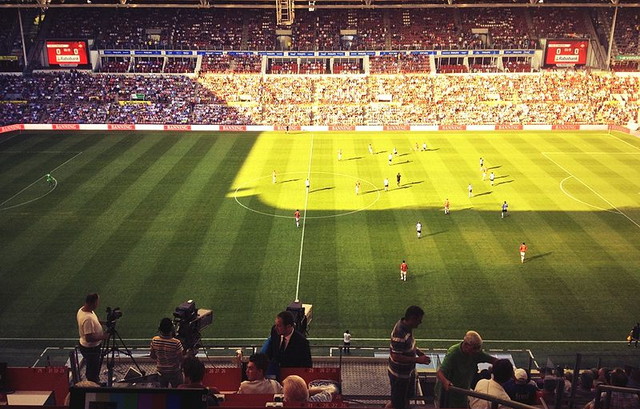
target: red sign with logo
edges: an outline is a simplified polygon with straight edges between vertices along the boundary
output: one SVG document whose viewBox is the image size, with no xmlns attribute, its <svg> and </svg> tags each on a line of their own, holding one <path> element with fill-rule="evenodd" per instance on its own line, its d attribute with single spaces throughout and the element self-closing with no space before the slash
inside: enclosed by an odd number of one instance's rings
<svg viewBox="0 0 640 409">
<path fill-rule="evenodd" d="M 48 61 L 50 65 L 85 65 L 89 63 L 88 56 L 87 45 L 85 41 L 58 41 L 48 40 L 45 42 L 47 51 Z"/>
<path fill-rule="evenodd" d="M 548 40 L 545 53 L 545 65 L 585 65 L 587 62 L 587 56 L 589 43 L 588 40 Z"/>
</svg>

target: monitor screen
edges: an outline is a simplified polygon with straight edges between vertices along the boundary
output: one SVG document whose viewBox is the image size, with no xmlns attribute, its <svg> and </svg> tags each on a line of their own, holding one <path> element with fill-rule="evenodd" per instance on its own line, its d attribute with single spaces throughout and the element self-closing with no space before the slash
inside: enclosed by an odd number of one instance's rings
<svg viewBox="0 0 640 409">
<path fill-rule="evenodd" d="M 177 409 L 186 408 L 203 409 L 207 407 L 206 398 L 208 391 L 204 389 L 180 389 L 158 388 L 100 388 L 70 387 L 70 409 Z"/>
</svg>

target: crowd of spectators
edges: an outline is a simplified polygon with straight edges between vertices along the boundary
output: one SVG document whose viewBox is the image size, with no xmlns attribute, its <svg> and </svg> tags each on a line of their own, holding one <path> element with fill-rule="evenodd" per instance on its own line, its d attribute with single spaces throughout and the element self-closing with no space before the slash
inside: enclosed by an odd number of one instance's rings
<svg viewBox="0 0 640 409">
<path fill-rule="evenodd" d="M 552 8 L 532 9 L 513 8 L 451 9 L 432 8 L 416 9 L 347 9 L 297 10 L 294 22 L 291 26 L 277 27 L 274 10 L 202 9 L 81 9 L 50 9 L 48 38 L 81 38 L 94 39 L 97 48 L 117 48 L 140 49 L 156 48 L 193 50 L 198 49 L 221 50 L 272 50 L 276 49 L 309 50 L 340 50 L 435 49 L 527 48 L 535 46 L 537 37 L 587 37 L 589 33 L 583 9 Z M 289 30 L 291 34 L 285 42 L 277 41 L 277 29 Z M 630 15 L 628 27 L 633 28 L 633 20 L 638 15 L 636 10 L 625 13 Z M 621 28 L 620 37 L 623 42 L 625 28 Z"/>
<path fill-rule="evenodd" d="M 590 21 L 598 28 L 606 26 L 602 19 L 611 22 L 613 13 L 608 9 L 595 11 L 582 8 L 553 7 L 525 8 L 514 7 L 478 8 L 469 7 L 460 9 L 436 8 L 408 9 L 298 9 L 292 26 L 276 26 L 275 10 L 126 8 L 52 8 L 45 10 L 44 38 L 87 38 L 91 47 L 101 49 L 259 50 L 289 49 L 294 50 L 334 50 L 481 49 L 537 48 L 539 38 L 590 38 L 594 31 Z M 634 8 L 620 8 L 616 21 L 612 68 L 617 71 L 635 71 L 640 68 L 637 60 L 615 60 L 616 55 L 640 55 L 640 12 Z M 102 62 L 102 72 L 169 73 L 195 72 L 195 61 L 175 59 L 162 60 L 150 58 L 104 58 Z M 202 72 L 224 73 L 229 72 L 259 73 L 261 69 L 260 56 L 205 56 L 202 65 Z M 404 56 L 399 59 L 379 57 L 371 58 L 371 73 L 421 73 L 430 71 L 428 57 Z M 271 66 L 269 73 L 321 73 L 325 71 L 359 73 L 364 69 L 350 63 L 341 63 L 329 68 L 316 63 L 306 63 L 299 66 L 290 62 Z M 18 50 L 17 15 L 5 12 L 0 18 L 0 55 L 8 55 L 12 50 Z M 436 71 L 443 73 L 494 72 L 500 69 L 494 64 L 475 63 L 470 66 L 442 61 Z M 21 59 L 0 59 L 0 71 L 21 71 Z M 510 62 L 503 67 L 510 72 L 529 71 L 531 65 Z M 27 23 L 32 15 L 25 10 Z M 594 20 L 595 13 L 602 18 Z"/>
<path fill-rule="evenodd" d="M 400 54 L 396 54 L 394 55 L 384 55 L 372 57 L 369 58 L 369 71 L 373 74 L 392 74 L 425 73 L 431 73 L 431 67 L 429 55 L 413 54 L 408 55 Z"/>
<path fill-rule="evenodd" d="M 101 71 L 107 73 L 124 73 L 129 71 L 131 63 L 131 57 L 106 57 L 102 58 L 101 65 Z"/>
<path fill-rule="evenodd" d="M 485 9 L 466 9 L 461 12 L 462 25 L 466 32 L 473 32 L 474 29 L 485 29 L 488 31 L 486 41 L 478 43 L 477 40 L 474 45 L 481 45 L 481 48 L 508 49 L 522 49 L 535 48 L 535 42 L 530 39 L 529 32 L 523 9 L 505 9 L 487 8 Z"/>
<path fill-rule="evenodd" d="M 625 124 L 637 118 L 640 101 L 640 78 L 575 71 L 561 71 L 535 74 L 441 75 L 404 74 L 357 76 L 320 76 L 314 75 L 282 76 L 203 74 L 196 78 L 179 75 L 137 75 L 95 74 L 77 72 L 36 74 L 30 77 L 11 75 L 0 76 L 0 123 L 79 123 L 258 124 L 277 125 L 294 123 L 301 125 L 446 124 Z"/>
<path fill-rule="evenodd" d="M 444 9 L 413 9 L 409 10 L 391 10 L 389 18 L 391 22 L 389 28 L 391 45 L 391 49 L 456 49 L 483 48 L 478 38 L 470 32 L 465 32 L 456 23 L 454 13 Z"/>
<path fill-rule="evenodd" d="M 621 9 L 618 13 L 614 34 L 618 53 L 625 55 L 640 55 L 640 11 L 633 9 Z"/>
<path fill-rule="evenodd" d="M 562 8 L 563 9 L 550 8 L 544 8 L 542 9 L 534 9 L 532 12 L 532 17 L 535 34 L 539 37 L 548 38 L 589 38 L 589 32 L 585 24 L 585 18 L 582 9 Z"/>
</svg>

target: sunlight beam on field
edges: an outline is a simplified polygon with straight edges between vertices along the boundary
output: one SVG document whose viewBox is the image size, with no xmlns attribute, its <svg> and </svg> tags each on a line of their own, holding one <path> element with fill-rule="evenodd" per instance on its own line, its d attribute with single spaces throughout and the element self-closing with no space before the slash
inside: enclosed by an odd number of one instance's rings
<svg viewBox="0 0 640 409">
<path fill-rule="evenodd" d="M 248 209 L 254 206 L 286 211 L 302 207 L 306 196 L 305 181 L 308 176 L 311 184 L 308 209 L 342 213 L 364 209 L 379 210 L 399 208 L 429 209 L 440 208 L 445 198 L 450 200 L 453 211 L 468 209 L 487 211 L 499 211 L 502 201 L 508 201 L 512 211 L 604 211 L 628 214 L 627 218 L 637 221 L 638 195 L 629 193 L 640 190 L 640 150 L 620 148 L 619 141 L 600 134 L 568 134 L 507 132 L 451 133 L 319 133 L 313 134 L 315 142 L 311 152 L 311 133 L 303 132 L 288 133 L 271 132 L 260 135 L 247 157 L 228 194 Z M 477 160 L 481 156 L 486 157 L 488 168 L 496 174 L 495 184 L 491 185 L 488 177 L 483 181 Z M 415 150 L 412 146 L 421 145 L 423 141 L 429 141 L 430 151 Z M 473 197 L 468 197 L 467 186 L 473 184 Z M 390 163 L 388 159 L 394 148 L 399 150 Z M 374 144 L 375 155 L 368 152 L 368 143 Z M 385 192 L 383 182 L 386 177 L 389 181 L 389 190 Z M 396 184 L 396 174 L 401 173 L 401 185 Z M 338 160 L 337 150 L 342 150 L 342 159 Z M 566 145 L 567 141 L 573 143 L 570 150 Z M 309 174 L 309 155 L 311 155 L 311 170 Z M 275 170 L 276 183 L 271 179 Z M 361 184 L 356 194 L 356 183 Z"/>
</svg>

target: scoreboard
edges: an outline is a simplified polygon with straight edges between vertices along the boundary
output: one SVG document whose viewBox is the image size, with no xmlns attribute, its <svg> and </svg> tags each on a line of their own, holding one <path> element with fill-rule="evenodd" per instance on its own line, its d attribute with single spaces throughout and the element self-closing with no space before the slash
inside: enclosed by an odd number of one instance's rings
<svg viewBox="0 0 640 409">
<path fill-rule="evenodd" d="M 48 40 L 45 43 L 46 46 L 49 65 L 61 65 L 65 66 L 72 65 L 85 65 L 89 63 L 88 59 L 87 44 L 85 41 L 70 41 L 64 40 L 60 41 Z"/>
<path fill-rule="evenodd" d="M 545 53 L 545 65 L 547 66 L 560 65 L 586 65 L 587 61 L 588 46 L 589 44 L 588 40 L 547 40 L 547 43 Z"/>
</svg>

